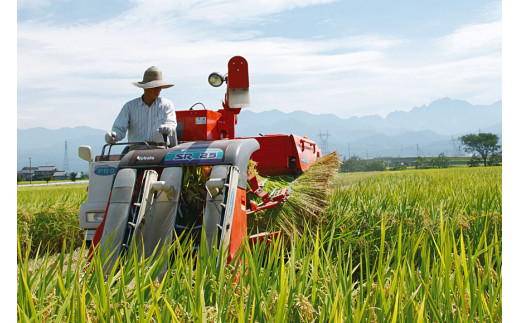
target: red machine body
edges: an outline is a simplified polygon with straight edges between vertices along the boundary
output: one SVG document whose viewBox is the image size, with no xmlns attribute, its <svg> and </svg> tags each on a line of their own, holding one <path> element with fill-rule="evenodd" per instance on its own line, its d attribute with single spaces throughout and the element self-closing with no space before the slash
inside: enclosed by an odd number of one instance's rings
<svg viewBox="0 0 520 323">
<path fill-rule="evenodd" d="M 178 126 L 178 138 L 179 142 L 190 141 L 229 139 L 238 139 L 242 137 L 235 137 L 235 126 L 237 122 L 237 117 L 243 107 L 249 105 L 249 97 L 248 93 L 249 85 L 247 60 L 239 56 L 235 56 L 228 62 L 228 74 L 226 78 L 227 88 L 223 109 L 217 111 L 205 110 L 186 110 L 176 111 Z M 321 151 L 315 142 L 307 138 L 291 134 L 273 134 L 256 137 L 247 137 L 256 139 L 260 144 L 260 149 L 253 154 L 252 158 L 257 164 L 257 170 L 261 176 L 270 176 L 288 174 L 299 174 L 305 172 L 321 155 Z"/>
<path fill-rule="evenodd" d="M 177 129 L 178 140 L 182 142 L 193 141 L 218 140 L 223 139 L 235 139 L 235 126 L 237 119 L 237 115 L 240 109 L 221 109 L 217 112 L 205 109 L 203 110 L 184 110 L 176 111 L 176 115 L 178 124 L 178 131 Z"/>
<path fill-rule="evenodd" d="M 260 144 L 260 149 L 253 154 L 252 158 L 257 164 L 257 170 L 261 176 L 271 176 L 289 174 L 299 174 L 304 172 L 315 162 L 317 158 L 321 157 L 321 151 L 315 142 L 305 137 L 301 137 L 293 134 L 288 135 L 280 134 L 274 134 L 255 137 L 250 137 L 257 140 Z"/>
</svg>

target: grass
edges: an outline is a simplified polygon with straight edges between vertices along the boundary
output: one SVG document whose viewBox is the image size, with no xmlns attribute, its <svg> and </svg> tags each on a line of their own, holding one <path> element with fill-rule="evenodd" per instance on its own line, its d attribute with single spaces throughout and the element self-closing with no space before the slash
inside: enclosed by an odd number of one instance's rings
<svg viewBox="0 0 520 323">
<path fill-rule="evenodd" d="M 389 244 L 393 238 L 399 234 L 399 230 L 406 232 L 423 232 L 430 235 L 437 235 L 446 223 L 452 227 L 456 238 L 463 236 L 476 248 L 483 234 L 487 232 L 486 239 L 493 240 L 495 232 L 501 241 L 502 208 L 501 179 L 501 166 L 492 168 L 466 169 L 424 170 L 403 171 L 398 173 L 383 173 L 378 176 L 363 180 L 348 188 L 338 188 L 331 197 L 329 212 L 342 215 L 335 224 L 339 235 L 346 234 L 354 237 L 353 247 L 360 252 L 369 242 L 382 238 L 382 221 L 385 220 L 385 243 Z M 377 257 L 377 248 L 370 251 L 370 259 Z M 435 248 L 435 244 L 429 247 Z"/>
<path fill-rule="evenodd" d="M 21 251 L 24 252 L 32 245 L 33 254 L 40 243 L 43 248 L 47 248 L 49 252 L 56 252 L 60 251 L 64 240 L 76 247 L 81 245 L 83 238 L 83 233 L 79 226 L 78 214 L 80 205 L 85 202 L 87 197 L 86 184 L 77 184 L 79 185 L 27 187 L 21 187 L 17 188 L 17 235 L 20 242 Z"/>
<path fill-rule="evenodd" d="M 348 179 L 348 185 L 337 187 L 330 196 L 325 214 L 331 221 L 305 231 L 298 237 L 281 237 L 268 248 L 264 245 L 250 247 L 246 245 L 238 256 L 238 261 L 226 266 L 224 256 L 210 256 L 203 242 L 199 255 L 187 251 L 189 241 L 175 242 L 155 263 L 131 252 L 119 271 L 110 273 L 105 280 L 101 271 L 103 260 L 95 255 L 89 266 L 85 261 L 85 250 L 67 245 L 56 255 L 40 252 L 31 260 L 32 250 L 18 253 L 18 321 L 125 322 L 129 321 L 160 322 L 218 321 L 223 322 L 316 322 L 347 321 L 351 322 L 502 321 L 502 220 L 501 167 L 488 168 L 402 171 Z M 157 279 L 158 272 L 170 258 L 171 262 L 164 280 Z"/>
<path fill-rule="evenodd" d="M 65 203 L 67 202 L 80 205 L 82 203 L 86 201 L 87 193 L 87 184 L 79 184 L 75 185 L 66 185 L 27 187 L 17 187 L 17 201 L 18 207 L 38 209 L 42 206 L 46 206 L 54 204 Z"/>
<path fill-rule="evenodd" d="M 336 177 L 334 179 L 334 185 L 337 189 L 339 187 L 343 187 L 345 188 L 357 183 L 358 182 L 379 176 L 383 173 L 380 172 L 353 172 L 349 173 L 338 173 Z"/>
</svg>

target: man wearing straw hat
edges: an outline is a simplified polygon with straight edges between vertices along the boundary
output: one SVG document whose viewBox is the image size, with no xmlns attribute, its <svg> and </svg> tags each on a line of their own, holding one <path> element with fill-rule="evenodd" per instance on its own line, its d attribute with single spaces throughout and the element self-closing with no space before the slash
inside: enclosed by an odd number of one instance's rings
<svg viewBox="0 0 520 323">
<path fill-rule="evenodd" d="M 174 86 L 163 81 L 162 76 L 162 71 L 153 65 L 144 72 L 143 80 L 139 82 L 133 82 L 132 84 L 143 89 L 145 94 L 130 101 L 125 104 L 116 119 L 111 130 L 106 133 L 105 137 L 106 143 L 114 143 L 123 139 L 128 131 L 128 142 L 134 142 L 145 141 L 152 145 L 157 146 L 164 145 L 163 135 L 171 136 L 175 133 L 177 122 L 173 103 L 169 100 L 158 96 L 162 89 Z"/>
</svg>

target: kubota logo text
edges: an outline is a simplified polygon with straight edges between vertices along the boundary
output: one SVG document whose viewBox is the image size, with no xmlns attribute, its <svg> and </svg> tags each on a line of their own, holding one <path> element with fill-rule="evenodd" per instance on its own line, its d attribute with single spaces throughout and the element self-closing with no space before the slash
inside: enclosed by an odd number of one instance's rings
<svg viewBox="0 0 520 323">
<path fill-rule="evenodd" d="M 137 156 L 137 160 L 142 161 L 150 160 L 154 160 L 154 157 L 152 156 Z"/>
</svg>

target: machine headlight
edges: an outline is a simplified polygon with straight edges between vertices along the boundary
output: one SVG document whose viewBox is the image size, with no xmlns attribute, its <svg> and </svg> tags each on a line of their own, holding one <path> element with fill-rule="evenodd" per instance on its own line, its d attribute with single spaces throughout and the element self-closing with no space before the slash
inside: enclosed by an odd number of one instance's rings
<svg viewBox="0 0 520 323">
<path fill-rule="evenodd" d="M 224 81 L 224 77 L 218 73 L 216 72 L 214 72 L 209 75 L 208 80 L 209 84 L 214 87 L 218 87 L 222 85 Z"/>
<path fill-rule="evenodd" d="M 104 216 L 104 212 L 87 212 L 86 214 L 86 218 L 87 222 L 99 223 L 102 222 Z"/>
</svg>

